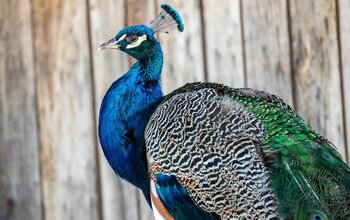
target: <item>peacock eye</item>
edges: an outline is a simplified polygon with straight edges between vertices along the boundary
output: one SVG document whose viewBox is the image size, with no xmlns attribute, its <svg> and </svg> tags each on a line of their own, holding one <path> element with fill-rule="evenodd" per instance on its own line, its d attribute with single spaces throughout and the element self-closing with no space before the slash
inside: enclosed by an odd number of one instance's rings
<svg viewBox="0 0 350 220">
<path fill-rule="evenodd" d="M 317 211 L 319 210 L 315 211 L 312 211 L 309 215 L 309 220 L 328 220 L 328 218 L 326 214 L 321 211 Z"/>
<path fill-rule="evenodd" d="M 314 220 L 322 220 L 322 216 L 321 215 L 317 213 L 318 214 L 314 214 L 313 216 Z"/>
<path fill-rule="evenodd" d="M 136 35 L 127 35 L 125 39 L 130 43 L 133 43 L 137 41 L 138 40 L 138 36 Z"/>
</svg>

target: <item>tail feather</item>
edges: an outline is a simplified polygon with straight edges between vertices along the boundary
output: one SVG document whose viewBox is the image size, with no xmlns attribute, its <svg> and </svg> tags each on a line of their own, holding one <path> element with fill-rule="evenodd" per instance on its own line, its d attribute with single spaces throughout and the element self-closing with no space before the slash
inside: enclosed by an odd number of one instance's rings
<svg viewBox="0 0 350 220">
<path fill-rule="evenodd" d="M 332 219 L 350 219 L 350 170 L 348 166 L 333 148 L 328 145 L 316 148 L 313 156 L 314 160 L 307 166 L 301 166 L 301 164 L 286 161 L 275 171 L 278 176 L 272 183 L 277 190 L 278 198 L 282 198 L 280 206 L 284 216 L 289 216 L 294 219 L 308 219 L 310 214 L 318 212 Z M 281 190 L 284 188 L 289 190 Z"/>
</svg>

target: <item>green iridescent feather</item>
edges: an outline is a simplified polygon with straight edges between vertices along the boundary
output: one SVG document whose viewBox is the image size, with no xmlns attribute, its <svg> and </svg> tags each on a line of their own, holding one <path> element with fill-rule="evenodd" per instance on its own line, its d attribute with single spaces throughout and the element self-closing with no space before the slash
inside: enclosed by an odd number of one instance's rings
<svg viewBox="0 0 350 220">
<path fill-rule="evenodd" d="M 346 219 L 350 218 L 350 169 L 335 149 L 331 143 L 317 133 L 300 117 L 287 105 L 281 100 L 274 96 L 261 92 L 257 92 L 247 89 L 234 89 L 221 85 L 213 83 L 191 83 L 181 88 L 168 95 L 165 99 L 177 94 L 207 88 L 214 88 L 221 94 L 229 96 L 258 118 L 264 123 L 266 137 L 260 144 L 262 157 L 267 157 L 269 161 L 271 185 L 276 195 L 280 214 L 284 217 L 290 219 L 318 219 L 313 217 L 315 212 L 316 214 L 325 217 L 321 219 Z"/>
</svg>

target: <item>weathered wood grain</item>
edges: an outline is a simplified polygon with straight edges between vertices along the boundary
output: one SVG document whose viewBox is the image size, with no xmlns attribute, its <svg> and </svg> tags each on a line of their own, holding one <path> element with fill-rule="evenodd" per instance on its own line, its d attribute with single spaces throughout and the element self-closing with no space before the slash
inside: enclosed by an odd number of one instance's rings
<svg viewBox="0 0 350 220">
<path fill-rule="evenodd" d="M 200 9 L 200 1 L 198 0 L 189 1 L 173 0 L 157 0 L 157 5 L 163 3 L 167 3 L 173 6 L 181 15 L 184 21 L 185 29 L 183 33 L 179 33 L 175 30 L 169 34 L 162 33 L 158 35 L 164 52 L 164 65 L 162 75 L 162 87 L 165 94 L 173 90 L 182 86 L 187 82 L 204 81 L 205 77 L 204 70 L 203 45 L 202 38 L 202 33 Z M 160 13 L 160 8 L 158 5 L 157 9 Z"/>
<path fill-rule="evenodd" d="M 272 93 L 278 95 L 286 102 L 291 105 L 293 104 L 290 57 L 289 39 L 288 32 L 288 26 L 287 5 L 286 0 L 264 0 L 260 1 L 248 0 L 244 0 L 242 4 L 244 35 L 245 55 L 247 86 Z"/>
<path fill-rule="evenodd" d="M 55 0 L 51 1 L 41 0 L 34 0 L 35 30 L 35 47 L 36 61 L 35 66 L 37 90 L 38 116 L 40 128 L 39 137 L 41 148 L 41 165 L 44 217 L 51 220 L 70 219 L 92 219 L 98 219 L 99 213 L 98 205 L 96 157 L 94 121 L 92 88 L 87 23 L 87 6 L 85 0 Z"/>
<path fill-rule="evenodd" d="M 103 97 L 105 93 L 114 80 L 122 76 L 128 70 L 128 65 L 127 56 L 121 52 L 108 50 L 97 52 L 99 45 L 113 37 L 121 29 L 125 26 L 124 1 L 116 1 L 112 0 L 106 1 L 89 0 L 90 18 L 91 42 L 92 49 L 91 53 L 93 60 L 93 72 L 95 92 L 95 108 L 96 119 L 98 119 L 99 108 Z M 100 181 L 102 204 L 102 211 L 103 219 L 108 220 L 116 219 L 125 220 L 138 218 L 135 208 L 137 204 L 136 189 L 126 182 L 118 178 L 108 163 L 99 144 Z"/>
<path fill-rule="evenodd" d="M 155 12 L 156 8 L 155 4 L 155 0 L 125 0 L 126 2 L 126 25 L 130 26 L 131 25 L 147 25 L 151 23 L 151 22 L 155 17 Z"/>
<path fill-rule="evenodd" d="M 347 153 L 348 162 L 350 165 L 350 89 L 349 91 L 350 85 L 350 27 L 349 23 L 350 19 L 350 0 L 339 0 L 338 3 L 339 21 L 339 26 L 340 30 L 339 31 L 340 35 L 339 37 L 340 41 L 339 43 L 341 47 L 342 69 L 343 91 L 343 99 L 344 111 L 345 119 L 344 117 L 346 127 Z"/>
<path fill-rule="evenodd" d="M 29 0 L 21 1 L 16 0 L 14 1 L 1 1 L 0 4 L 0 113 L 0 219 L 13 220 L 41 220 L 41 199 L 40 182 L 39 151 L 37 131 L 37 123 L 35 99 L 34 76 L 32 41 L 32 32 L 31 5 Z"/>
<path fill-rule="evenodd" d="M 335 1 L 323 0 L 309 0 L 307 1 L 299 0 L 290 1 L 290 13 L 292 44 L 292 66 L 295 82 L 295 97 L 297 110 L 301 116 L 305 119 L 319 132 L 324 135 L 338 147 L 341 155 L 345 156 L 345 149 L 343 119 L 339 62 L 339 54 L 337 40 L 336 9 Z"/>
<path fill-rule="evenodd" d="M 100 44 L 111 38 L 121 29 L 125 27 L 126 19 L 125 5 L 124 1 L 113 1 L 103 2 L 95 0 L 90 0 L 91 39 L 92 49 L 94 79 L 95 91 L 96 115 L 98 115 L 98 110 L 103 97 L 106 91 L 113 81 L 122 76 L 128 70 L 130 66 L 128 62 L 128 55 L 118 51 L 107 51 L 97 52 L 96 50 Z M 117 177 L 109 165 L 102 152 L 99 145 L 101 181 L 103 219 L 139 219 L 139 214 L 138 207 L 140 203 L 139 200 L 138 190 L 133 186 Z"/>
<path fill-rule="evenodd" d="M 241 23 L 240 4 L 240 0 L 221 0 L 218 8 L 218 0 L 203 0 L 203 12 L 204 22 L 203 20 L 205 43 L 206 61 L 208 69 L 208 81 L 222 83 L 234 87 L 244 87 L 244 72 L 243 51 Z"/>
<path fill-rule="evenodd" d="M 156 14 L 155 9 L 155 0 L 126 0 L 126 23 L 128 26 L 141 24 L 148 25 L 154 19 Z M 131 211 L 137 212 L 139 220 L 145 220 L 154 219 L 153 214 L 151 209 L 144 197 L 143 193 L 137 188 L 137 203 L 133 210 L 132 206 L 127 208 Z M 135 61 L 133 58 L 129 59 L 131 66 Z"/>
</svg>

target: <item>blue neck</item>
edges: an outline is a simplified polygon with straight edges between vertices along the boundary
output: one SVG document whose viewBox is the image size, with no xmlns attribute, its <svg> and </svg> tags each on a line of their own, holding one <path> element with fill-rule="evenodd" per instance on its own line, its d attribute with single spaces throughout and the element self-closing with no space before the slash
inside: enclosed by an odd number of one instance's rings
<svg viewBox="0 0 350 220">
<path fill-rule="evenodd" d="M 160 81 L 160 78 L 163 65 L 163 53 L 159 43 L 157 42 L 152 51 L 150 52 L 149 53 L 149 57 L 147 57 L 137 62 L 139 62 L 146 81 Z"/>
<path fill-rule="evenodd" d="M 155 48 L 157 51 L 147 58 L 139 61 L 124 75 L 112 84 L 102 101 L 99 117 L 99 135 L 102 148 L 107 159 L 116 174 L 133 184 L 142 190 L 149 202 L 149 180 L 147 174 L 147 167 L 146 154 L 144 142 L 144 130 L 147 123 L 157 104 L 162 99 L 162 94 L 160 86 L 160 78 L 163 62 L 163 54 L 159 45 Z"/>
</svg>

